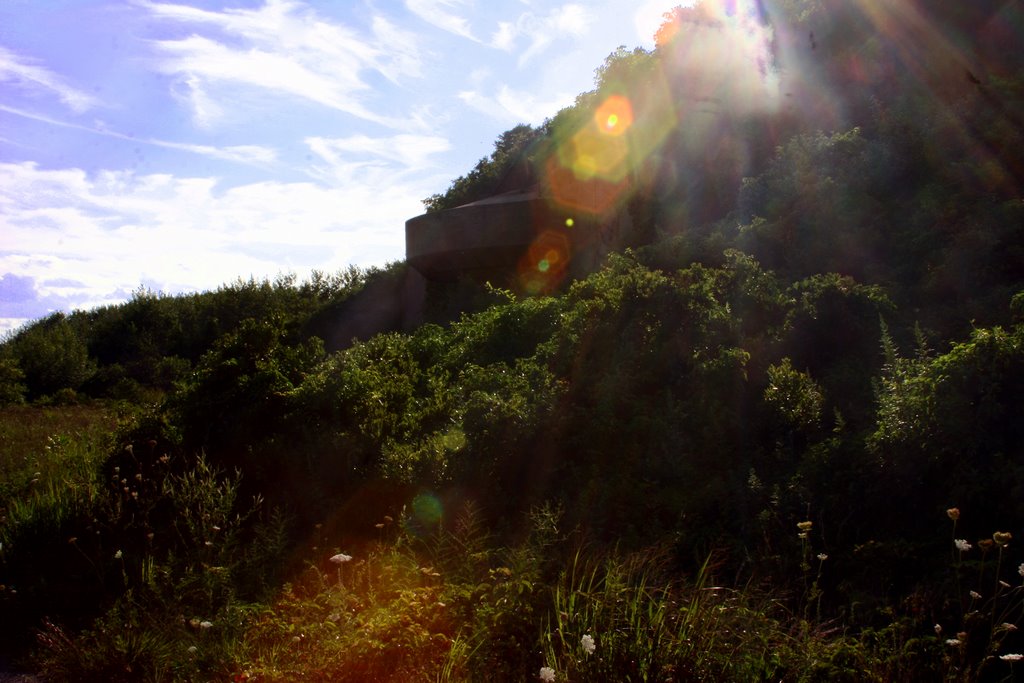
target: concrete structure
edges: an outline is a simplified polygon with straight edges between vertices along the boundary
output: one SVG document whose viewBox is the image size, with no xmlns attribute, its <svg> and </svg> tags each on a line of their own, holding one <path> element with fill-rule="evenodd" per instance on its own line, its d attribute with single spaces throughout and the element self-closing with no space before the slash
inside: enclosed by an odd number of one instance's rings
<svg viewBox="0 0 1024 683">
<path fill-rule="evenodd" d="M 571 212 L 542 194 L 538 186 L 514 190 L 448 210 L 424 214 L 406 222 L 406 261 L 430 282 L 450 282 L 463 278 L 492 281 L 496 285 L 527 293 L 551 291 L 567 278 L 579 277 L 593 271 L 609 251 L 619 246 L 620 238 L 628 229 L 629 213 L 623 210 L 596 217 L 583 212 Z"/>
</svg>

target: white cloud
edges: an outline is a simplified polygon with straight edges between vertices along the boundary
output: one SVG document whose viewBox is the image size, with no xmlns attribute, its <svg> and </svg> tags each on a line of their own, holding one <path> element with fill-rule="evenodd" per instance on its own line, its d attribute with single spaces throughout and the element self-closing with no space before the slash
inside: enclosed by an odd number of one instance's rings
<svg viewBox="0 0 1024 683">
<path fill-rule="evenodd" d="M 453 34 L 478 42 L 478 39 L 474 36 L 467 20 L 448 10 L 460 8 L 466 4 L 463 0 L 404 0 L 407 9 L 429 23 Z"/>
<path fill-rule="evenodd" d="M 559 41 L 570 39 L 575 40 L 587 35 L 596 18 L 581 5 L 570 3 L 555 8 L 542 16 L 529 11 L 521 13 L 515 22 L 499 22 L 498 29 L 491 38 L 490 46 L 506 51 L 513 51 L 517 42 L 522 38 L 529 44 L 519 57 L 518 63 L 521 67 Z"/>
<path fill-rule="evenodd" d="M 0 46 L 0 82 L 12 82 L 30 91 L 40 91 L 56 95 L 66 106 L 76 113 L 81 113 L 99 105 L 100 101 L 93 96 L 68 84 L 61 76 L 29 59 Z"/>
<path fill-rule="evenodd" d="M 222 160 L 251 165 L 266 165 L 276 160 L 276 152 L 272 148 L 254 145 L 246 145 L 219 147 L 170 141 L 151 138 L 143 138 L 124 134 L 104 128 L 101 123 L 96 128 L 65 121 L 3 105 L 0 105 L 0 111 L 56 126 L 86 132 L 105 137 L 127 141 L 136 144 L 142 144 L 188 152 Z"/>
<path fill-rule="evenodd" d="M 636 29 L 638 40 L 645 46 L 650 47 L 654 46 L 654 36 L 664 21 L 664 15 L 677 5 L 689 5 L 693 2 L 674 2 L 663 0 L 649 0 L 634 11 L 633 22 Z"/>
<path fill-rule="evenodd" d="M 461 91 L 458 96 L 467 105 L 504 124 L 528 123 L 532 125 L 536 125 L 553 116 L 561 109 L 573 103 L 575 96 L 567 93 L 556 94 L 544 99 L 539 98 L 531 92 L 517 90 L 502 84 L 495 95 L 489 96 L 474 90 Z"/>
<path fill-rule="evenodd" d="M 308 137 L 305 141 L 312 151 L 335 168 L 349 168 L 351 164 L 372 165 L 379 167 L 390 166 L 392 171 L 396 176 L 411 172 L 417 172 L 432 167 L 429 156 L 452 149 L 447 138 L 436 136 L 398 135 L 386 138 L 373 138 L 363 135 L 331 139 L 319 137 Z M 346 155 L 354 158 L 370 156 L 372 160 L 346 161 Z"/>
<path fill-rule="evenodd" d="M 280 0 L 269 0 L 257 9 L 226 9 L 220 13 L 180 5 L 148 2 L 143 5 L 156 17 L 206 28 L 205 34 L 196 33 L 184 38 L 152 41 L 158 53 L 156 70 L 177 77 L 181 100 L 187 102 L 198 125 L 210 125 L 231 99 L 233 87 L 301 98 L 366 120 L 398 128 L 408 122 L 374 113 L 363 100 L 373 94 L 362 74 L 373 70 L 393 82 L 421 75 L 421 61 L 416 36 L 381 17 L 374 17 L 369 35 L 363 35 L 348 26 L 325 20 L 303 3 Z M 211 93 L 220 92 L 222 101 L 215 101 Z"/>
<path fill-rule="evenodd" d="M 333 182 L 263 182 L 224 187 L 218 178 L 108 171 L 90 174 L 76 168 L 49 170 L 30 162 L 0 164 L 0 272 L 34 281 L 36 298 L 26 301 L 0 301 L 0 317 L 16 318 L 42 315 L 51 308 L 81 308 L 119 301 L 142 283 L 170 293 L 214 288 L 240 277 L 271 277 L 281 272 L 308 273 L 311 269 L 336 270 L 352 263 L 381 264 L 404 255 L 404 220 L 422 212 L 421 199 L 433 191 L 438 178 L 419 179 L 402 174 L 403 169 L 427 165 L 429 156 L 448 147 L 444 139 L 397 136 L 386 141 L 360 137 L 318 141 L 321 149 L 333 153 L 340 168 L 347 153 L 360 158 L 365 170 L 348 178 L 335 177 Z M 406 144 L 407 159 L 385 153 L 391 143 Z"/>
<path fill-rule="evenodd" d="M 191 74 L 185 74 L 174 82 L 171 92 L 172 96 L 192 110 L 195 123 L 200 127 L 206 129 L 212 128 L 224 115 L 223 108 L 212 98 L 206 92 L 205 86 L 201 79 Z"/>
<path fill-rule="evenodd" d="M 496 48 L 507 51 L 511 51 L 514 46 L 515 39 L 517 34 L 517 30 L 515 24 L 508 22 L 499 22 L 498 30 L 491 39 L 491 45 Z"/>
</svg>

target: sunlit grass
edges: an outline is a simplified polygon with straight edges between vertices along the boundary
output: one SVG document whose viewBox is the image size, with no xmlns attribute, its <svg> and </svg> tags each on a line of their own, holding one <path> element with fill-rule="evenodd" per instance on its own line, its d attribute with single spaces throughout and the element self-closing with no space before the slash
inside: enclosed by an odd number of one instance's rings
<svg viewBox="0 0 1024 683">
<path fill-rule="evenodd" d="M 0 409 L 0 540 L 5 546 L 12 529 L 31 520 L 41 528 L 58 528 L 63 520 L 88 507 L 98 492 L 97 468 L 108 453 L 111 435 L 116 419 L 108 408 L 88 406 L 69 406 L 48 408 L 15 406 Z"/>
</svg>

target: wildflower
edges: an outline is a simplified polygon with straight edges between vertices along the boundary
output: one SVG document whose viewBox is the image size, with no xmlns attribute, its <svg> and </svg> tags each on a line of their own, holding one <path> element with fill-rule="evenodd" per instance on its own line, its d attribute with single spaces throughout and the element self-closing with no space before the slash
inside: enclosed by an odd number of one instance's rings
<svg viewBox="0 0 1024 683">
<path fill-rule="evenodd" d="M 959 508 L 955 507 L 950 507 L 952 508 L 947 509 L 946 513 L 949 518 L 954 521 L 958 520 L 960 516 L 960 512 Z"/>
<path fill-rule="evenodd" d="M 1018 574 L 1024 577 L 1024 563 L 1021 563 L 1018 568 Z"/>
<path fill-rule="evenodd" d="M 587 634 L 582 637 L 581 642 L 583 648 L 587 654 L 593 654 L 596 649 L 596 645 L 594 639 L 591 635 Z"/>
<path fill-rule="evenodd" d="M 823 562 L 828 559 L 828 555 L 825 553 L 820 553 L 817 555 L 817 559 L 822 562 Z"/>
<path fill-rule="evenodd" d="M 203 629 L 208 629 L 212 627 L 213 623 L 207 620 L 206 620 L 199 622 L 199 627 Z"/>
<path fill-rule="evenodd" d="M 975 600 L 979 600 L 982 598 L 981 594 L 975 591 L 971 590 L 969 593 L 970 597 Z"/>
<path fill-rule="evenodd" d="M 954 638 L 950 639 L 946 639 L 946 644 L 949 646 L 957 646 L 961 645 L 961 641 L 959 639 Z"/>
<path fill-rule="evenodd" d="M 143 476 L 141 473 L 137 473 L 135 476 L 135 478 L 136 480 L 141 482 L 143 478 Z"/>
<path fill-rule="evenodd" d="M 214 532 L 218 532 L 221 531 L 221 527 L 216 525 L 214 525 L 211 527 Z"/>
<path fill-rule="evenodd" d="M 1015 662 L 1024 659 L 1024 655 L 1015 653 L 1011 653 L 1009 654 L 1001 655 L 999 659 L 1006 661 Z"/>
<path fill-rule="evenodd" d="M 330 562 L 340 565 L 348 562 L 352 560 L 352 556 L 342 553 L 338 553 L 330 558 Z"/>
<path fill-rule="evenodd" d="M 991 550 L 994 545 L 993 539 L 983 539 L 979 540 L 977 544 L 980 549 L 984 552 Z"/>
<path fill-rule="evenodd" d="M 934 625 L 934 629 L 937 636 L 941 635 L 942 631 L 942 626 L 937 623 Z"/>
<path fill-rule="evenodd" d="M 547 667 L 541 667 L 539 672 L 539 676 L 540 680 L 547 683 L 551 683 L 555 681 L 555 672 L 553 668 Z"/>
<path fill-rule="evenodd" d="M 1014 623 L 1005 622 L 1000 625 L 1001 629 L 1011 632 L 1017 631 L 1019 629 Z"/>
<path fill-rule="evenodd" d="M 158 459 L 161 463 L 165 464 L 170 461 L 170 456 L 166 454 L 164 454 Z"/>
<path fill-rule="evenodd" d="M 198 648 L 194 645 L 187 648 L 187 652 L 190 654 L 196 654 L 198 650 Z"/>
<path fill-rule="evenodd" d="M 992 539 L 998 546 L 1003 547 L 1007 546 L 1009 542 L 1012 538 L 1012 534 L 1009 532 L 994 532 Z"/>
<path fill-rule="evenodd" d="M 114 555 L 114 559 L 121 560 L 123 556 L 122 550 L 119 549 Z"/>
<path fill-rule="evenodd" d="M 954 543 L 958 551 L 962 552 L 966 552 L 970 550 L 973 546 L 965 539 L 955 539 Z"/>
<path fill-rule="evenodd" d="M 211 547 L 213 546 L 213 542 L 208 540 L 204 542 L 204 545 L 207 547 Z"/>
<path fill-rule="evenodd" d="M 802 532 L 806 532 L 810 531 L 813 526 L 813 521 L 803 521 L 797 524 L 798 529 Z"/>
</svg>

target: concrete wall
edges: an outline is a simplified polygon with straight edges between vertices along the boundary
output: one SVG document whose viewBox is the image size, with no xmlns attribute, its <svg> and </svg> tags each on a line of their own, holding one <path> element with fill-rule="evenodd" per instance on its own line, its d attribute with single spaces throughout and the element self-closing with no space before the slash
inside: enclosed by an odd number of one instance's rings
<svg viewBox="0 0 1024 683">
<path fill-rule="evenodd" d="M 620 245 L 621 236 L 628 231 L 628 212 L 622 211 L 597 218 L 568 212 L 555 206 L 535 189 L 508 193 L 446 211 L 424 214 L 406 222 L 406 261 L 429 280 L 437 282 L 453 281 L 466 277 L 482 280 L 498 280 L 502 286 L 530 291 L 529 282 L 536 282 L 541 261 L 549 274 L 560 278 L 584 276 L 598 267 L 606 254 Z M 517 274 L 522 282 L 505 282 L 511 274 Z"/>
</svg>

